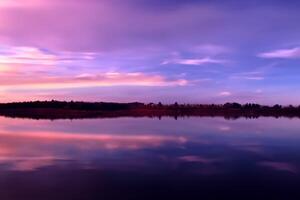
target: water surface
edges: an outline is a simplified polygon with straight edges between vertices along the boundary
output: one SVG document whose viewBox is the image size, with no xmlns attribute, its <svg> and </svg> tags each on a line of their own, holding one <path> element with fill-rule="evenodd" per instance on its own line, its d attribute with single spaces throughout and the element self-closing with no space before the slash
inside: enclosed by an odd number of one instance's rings
<svg viewBox="0 0 300 200">
<path fill-rule="evenodd" d="M 6 199 L 54 200 L 68 199 L 198 199 L 299 199 L 300 177 L 300 119 L 270 118 L 226 120 L 222 118 L 196 118 L 180 118 L 176 121 L 172 118 L 153 119 L 149 118 L 126 118 L 75 120 L 61 120 L 55 121 L 0 118 L 0 199 Z"/>
</svg>

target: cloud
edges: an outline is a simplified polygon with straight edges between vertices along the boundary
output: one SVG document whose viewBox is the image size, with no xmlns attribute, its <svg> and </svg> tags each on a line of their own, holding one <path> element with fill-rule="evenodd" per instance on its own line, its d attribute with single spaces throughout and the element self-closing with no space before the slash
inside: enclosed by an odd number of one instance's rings
<svg viewBox="0 0 300 200">
<path fill-rule="evenodd" d="M 223 64 L 227 62 L 226 60 L 215 59 L 208 57 L 204 57 L 206 58 L 196 59 L 174 59 L 166 60 L 161 63 L 163 65 L 169 64 L 173 64 L 190 65 L 196 65 L 213 64 Z"/>
<path fill-rule="evenodd" d="M 0 64 L 20 64 L 43 65 L 54 65 L 60 62 L 61 63 L 76 61 L 83 60 L 91 60 L 95 59 L 95 54 L 88 52 L 81 52 L 83 53 L 78 52 L 74 53 L 70 52 L 60 52 L 52 53 L 46 50 L 44 50 L 34 47 L 30 47 L 8 46 L 1 46 L 0 49 Z"/>
<path fill-rule="evenodd" d="M 116 50 L 149 46 L 178 47 L 182 45 L 192 47 L 198 44 L 208 43 L 195 48 L 201 52 L 205 50 L 211 54 L 218 54 L 227 50 L 223 47 L 214 44 L 247 44 L 258 39 L 274 41 L 276 38 L 287 37 L 291 35 L 297 35 L 298 10 L 296 6 L 292 9 L 285 9 L 281 6 L 265 7 L 250 5 L 236 11 L 237 6 L 241 6 L 237 1 L 233 4 L 227 1 L 220 3 L 194 0 L 186 1 L 154 1 L 144 0 L 140 1 L 132 0 L 108 0 L 27 0 L 25 5 L 22 0 L 2 0 L 0 4 L 0 35 L 6 43 L 30 46 L 37 46 L 53 49 L 73 51 L 95 51 Z M 271 30 L 281 27 L 282 32 L 278 33 Z M 249 29 L 254 30 L 249 33 Z"/>
<path fill-rule="evenodd" d="M 1 0 L 0 3 L 0 8 L 7 8 L 24 7 L 32 7 L 42 5 L 40 4 L 44 1 L 40 0 L 27 0 L 26 4 L 22 3 L 22 0 Z"/>
<path fill-rule="evenodd" d="M 287 59 L 291 59 L 300 58 L 300 47 L 295 47 L 297 48 L 285 49 L 281 49 L 268 52 L 260 53 L 258 56 L 262 58 L 276 58 Z"/>
<path fill-rule="evenodd" d="M 169 80 L 162 76 L 158 75 L 150 75 L 142 73 L 128 73 L 108 72 L 110 73 L 94 74 L 80 74 L 74 77 L 66 76 L 48 76 L 32 78 L 30 77 L 14 77 L 0 80 L 0 88 L 8 90 L 15 89 L 59 89 L 95 87 L 120 86 L 178 86 L 186 86 L 189 82 L 184 79 Z"/>
<path fill-rule="evenodd" d="M 0 63 L 3 64 L 34 64 L 47 65 L 51 65 L 55 64 L 56 58 L 56 56 L 46 53 L 36 48 L 28 47 L 15 47 L 3 48 L 2 46 L 0 54 Z"/>
<path fill-rule="evenodd" d="M 240 77 L 247 80 L 264 80 L 265 78 L 266 77 L 258 76 L 250 76 L 252 77 L 248 76 L 250 77 Z"/>
<path fill-rule="evenodd" d="M 261 52 L 256 50 L 282 44 L 290 44 L 298 40 L 300 28 L 297 24 L 300 18 L 299 9 L 299 4 L 290 6 L 286 3 L 271 3 L 261 2 L 245 4 L 235 1 L 225 2 L 190 0 L 185 1 L 153 0 L 25 0 L 0 0 L 0 77 L 1 83 L 10 83 L 12 89 L 13 83 L 19 88 L 28 86 L 38 88 L 38 81 L 42 83 L 40 87 L 72 87 L 76 87 L 96 85 L 183 85 L 192 83 L 194 79 L 209 78 L 215 80 L 208 84 L 195 84 L 191 87 L 184 88 L 180 91 L 168 87 L 169 93 L 161 91 L 159 98 L 170 98 L 184 96 L 185 101 L 192 101 L 187 97 L 197 90 L 206 94 L 201 97 L 190 97 L 191 99 L 213 101 L 216 96 L 222 89 L 223 78 L 242 69 L 251 70 L 255 68 L 244 66 L 245 63 L 254 66 L 258 66 L 260 61 L 250 56 L 254 50 L 257 54 Z M 161 80 L 149 81 L 121 79 L 120 76 L 127 76 L 131 72 L 143 72 L 147 80 L 155 74 L 161 74 Z M 240 79 L 257 81 L 257 84 L 263 84 L 264 75 L 241 75 Z M 280 85 L 276 70 L 269 75 L 274 77 L 269 80 L 273 89 Z M 231 92 L 236 90 L 238 86 L 235 80 L 225 84 Z M 242 88 L 247 92 L 261 86 L 249 84 Z M 285 79 L 282 87 L 289 88 L 296 82 Z M 157 66 L 161 64 L 184 65 L 173 68 Z M 289 72 L 282 68 L 281 79 L 290 76 Z M 134 92 L 143 98 L 146 89 L 139 88 L 139 92 Z M 223 64 L 231 64 L 230 68 L 214 68 Z M 149 99 L 158 96 L 158 92 L 152 92 Z M 86 91 L 94 94 L 96 89 L 90 88 Z M 120 90 L 114 87 L 114 92 L 121 96 Z M 178 51 L 177 57 L 168 53 Z M 186 73 L 185 77 L 175 76 L 182 73 Z M 119 72 L 122 75 L 104 73 Z M 128 89 L 123 86 L 124 96 Z M 210 68 L 196 67 L 206 65 Z M 70 95 L 75 90 L 68 90 Z M 35 84 L 31 79 L 37 79 Z M 236 93 L 229 98 L 235 98 Z M 15 95 L 23 96 L 17 93 Z"/>
<path fill-rule="evenodd" d="M 219 93 L 219 96 L 231 96 L 233 94 L 231 92 L 227 91 L 223 91 Z"/>
<path fill-rule="evenodd" d="M 75 79 L 88 80 L 94 79 L 98 76 L 94 74 L 84 73 L 82 74 L 78 74 L 80 75 L 75 76 Z"/>
<path fill-rule="evenodd" d="M 170 1 L 156 2 L 157 6 L 149 6 L 149 1 L 144 1 L 128 0 L 124 1 L 116 0 L 69 0 L 65 1 L 57 0 L 30 0 L 25 4 L 19 0 L 10 0 L 9 3 L 2 3 L 0 15 L 0 34 L 10 44 L 19 44 L 27 46 L 39 46 L 54 49 L 73 51 L 102 51 L 144 47 L 179 47 L 183 44 L 189 48 L 198 44 L 207 43 L 194 48 L 194 50 L 200 52 L 207 51 L 210 55 L 214 55 L 226 52 L 228 50 L 222 46 L 216 45 L 216 43 L 224 43 L 233 40 L 244 41 L 249 34 L 245 27 L 249 28 L 249 23 L 240 23 L 244 20 L 248 21 L 248 17 L 245 19 L 245 13 L 233 12 L 225 8 L 223 4 L 217 4 L 197 1 L 193 1 L 182 3 L 184 1 Z M 257 13 L 256 9 L 248 8 L 246 16 L 255 16 L 256 18 Z M 262 25 L 254 24 L 250 24 L 254 30 L 259 29 L 269 22 L 266 22 Z M 170 5 L 165 8 L 165 4 Z"/>
<path fill-rule="evenodd" d="M 219 45 L 211 44 L 202 44 L 204 45 L 200 45 L 192 47 L 191 50 L 192 52 L 204 55 L 210 55 L 215 56 L 221 54 L 223 54 L 231 52 L 231 49 L 227 47 Z"/>
<path fill-rule="evenodd" d="M 25 4 L 21 0 L 17 0 L 6 3 L 2 3 L 0 15 L 0 35 L 10 44 L 17 44 L 27 46 L 39 46 L 51 49 L 56 49 L 68 51 L 101 51 L 116 50 L 148 46 L 164 46 L 160 44 L 174 45 L 174 41 L 194 35 L 194 32 L 201 32 L 203 38 L 206 31 L 196 31 L 195 24 L 206 25 L 205 19 L 219 18 L 219 12 L 206 6 L 197 5 L 197 9 L 192 6 L 180 6 L 173 10 L 168 12 L 158 9 L 151 9 L 143 3 L 138 3 L 132 0 L 128 0 L 125 2 L 117 0 L 80 0 L 76 1 L 70 0 L 65 1 L 55 0 L 30 0 Z M 177 27 L 181 27 L 180 31 Z"/>
<path fill-rule="evenodd" d="M 249 71 L 251 72 L 246 72 L 236 73 L 229 77 L 230 79 L 234 79 L 251 80 L 257 80 L 255 81 L 264 80 L 265 78 L 264 73 L 259 71 Z"/>
<path fill-rule="evenodd" d="M 262 76 L 231 76 L 230 78 L 234 79 L 238 79 L 251 80 L 263 80 L 266 78 Z"/>
</svg>

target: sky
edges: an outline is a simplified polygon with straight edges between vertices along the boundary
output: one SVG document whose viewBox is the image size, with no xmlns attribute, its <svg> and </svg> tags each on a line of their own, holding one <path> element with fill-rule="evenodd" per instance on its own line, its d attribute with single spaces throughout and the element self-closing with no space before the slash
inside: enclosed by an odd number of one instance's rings
<svg viewBox="0 0 300 200">
<path fill-rule="evenodd" d="M 25 0 L 0 0 L 0 102 L 43 100 L 113 101 L 122 102 L 133 102 L 131 101 L 174 103 L 222 103 L 235 101 L 243 103 L 250 102 L 265 104 L 300 104 L 300 25 L 300 1 L 256 0 L 249 1 L 227 0 Z"/>
</svg>

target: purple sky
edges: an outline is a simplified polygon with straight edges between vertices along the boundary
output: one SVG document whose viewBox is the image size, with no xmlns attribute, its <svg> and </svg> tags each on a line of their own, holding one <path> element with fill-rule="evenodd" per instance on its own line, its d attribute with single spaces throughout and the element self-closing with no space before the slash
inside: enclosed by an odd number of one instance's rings
<svg viewBox="0 0 300 200">
<path fill-rule="evenodd" d="M 0 102 L 31 100 L 52 100 L 120 101 L 124 102 L 133 101 L 172 103 L 176 101 L 183 103 L 223 103 L 228 101 L 251 102 L 266 104 L 299 104 L 300 100 L 300 60 L 300 1 L 259 0 L 247 1 L 229 0 L 69 0 L 26 0 L 26 4 L 20 0 L 0 0 Z"/>
</svg>

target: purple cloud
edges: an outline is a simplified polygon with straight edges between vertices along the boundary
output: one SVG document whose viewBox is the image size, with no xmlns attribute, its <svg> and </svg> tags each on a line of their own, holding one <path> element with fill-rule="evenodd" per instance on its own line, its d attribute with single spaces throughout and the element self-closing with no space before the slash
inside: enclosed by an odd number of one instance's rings
<svg viewBox="0 0 300 200">
<path fill-rule="evenodd" d="M 223 64 L 228 62 L 226 60 L 214 59 L 207 57 L 204 58 L 196 59 L 176 59 L 166 60 L 162 62 L 162 65 L 170 64 L 174 64 L 189 65 L 196 65 L 213 64 Z"/>
<path fill-rule="evenodd" d="M 294 48 L 288 49 L 281 49 L 272 51 L 259 54 L 258 56 L 264 58 L 276 58 L 289 59 L 300 58 L 300 48 L 298 47 Z"/>
</svg>

